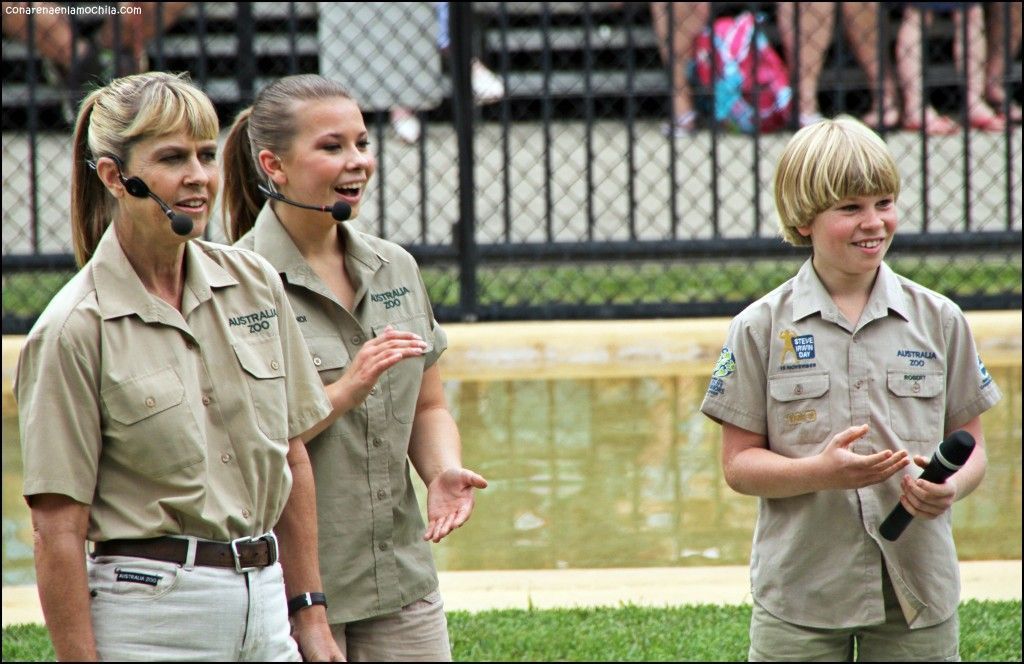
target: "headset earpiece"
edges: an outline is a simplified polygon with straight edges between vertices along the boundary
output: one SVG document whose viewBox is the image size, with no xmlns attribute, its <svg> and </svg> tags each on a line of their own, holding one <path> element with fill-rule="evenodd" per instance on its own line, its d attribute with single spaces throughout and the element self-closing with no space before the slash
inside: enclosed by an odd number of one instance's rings
<svg viewBox="0 0 1024 664">
<path fill-rule="evenodd" d="M 150 194 L 150 190 L 144 181 L 137 177 L 126 178 L 119 172 L 119 176 L 127 192 L 134 197 L 141 198 L 147 198 Z"/>
</svg>

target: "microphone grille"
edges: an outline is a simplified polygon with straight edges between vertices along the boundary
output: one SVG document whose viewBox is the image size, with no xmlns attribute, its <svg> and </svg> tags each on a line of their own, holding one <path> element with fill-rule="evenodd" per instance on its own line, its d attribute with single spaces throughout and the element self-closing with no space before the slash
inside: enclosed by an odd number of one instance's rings
<svg viewBox="0 0 1024 664">
<path fill-rule="evenodd" d="M 345 221 L 349 219 L 353 210 L 350 205 L 343 201 L 338 201 L 332 206 L 331 213 L 332 218 L 337 221 Z"/>
<path fill-rule="evenodd" d="M 939 447 L 942 457 L 952 464 L 958 467 L 963 465 L 967 461 L 975 446 L 976 442 L 971 434 L 962 430 L 957 430 L 944 440 L 942 442 Z"/>
<path fill-rule="evenodd" d="M 194 224 L 192 219 L 186 215 L 178 213 L 174 213 L 171 218 L 171 227 L 174 232 L 180 236 L 185 236 L 192 232 Z"/>
</svg>

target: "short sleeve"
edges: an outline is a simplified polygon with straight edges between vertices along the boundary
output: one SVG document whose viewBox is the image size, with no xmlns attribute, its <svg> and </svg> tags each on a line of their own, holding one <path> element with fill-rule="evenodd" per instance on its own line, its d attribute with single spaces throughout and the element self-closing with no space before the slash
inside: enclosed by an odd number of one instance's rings
<svg viewBox="0 0 1024 664">
<path fill-rule="evenodd" d="M 424 304 L 424 308 L 431 326 L 429 333 L 432 337 L 431 342 L 432 347 L 424 356 L 425 368 L 429 368 L 435 364 L 448 346 L 447 334 L 434 317 L 428 293 L 420 272 L 416 267 L 416 274 L 422 300 Z"/>
<path fill-rule="evenodd" d="M 732 321 L 726 339 L 711 374 L 708 388 L 701 406 L 701 412 L 717 422 L 725 422 L 757 434 L 767 435 L 766 392 L 766 370 L 768 355 L 768 347 L 762 340 L 768 335 L 759 333 L 751 317 L 742 314 Z"/>
<path fill-rule="evenodd" d="M 83 504 L 92 504 L 97 479 L 99 459 L 102 447 L 100 404 L 96 365 L 97 361 L 54 329 L 44 328 L 29 335 L 19 358 L 15 385 L 18 407 L 25 496 L 47 493 L 63 494 Z"/>
<path fill-rule="evenodd" d="M 951 320 L 946 325 L 946 337 L 947 359 L 945 431 L 951 431 L 963 425 L 995 405 L 1002 397 L 1001 392 L 988 372 L 977 350 L 973 336 L 965 317 L 960 309 L 956 308 Z"/>
</svg>

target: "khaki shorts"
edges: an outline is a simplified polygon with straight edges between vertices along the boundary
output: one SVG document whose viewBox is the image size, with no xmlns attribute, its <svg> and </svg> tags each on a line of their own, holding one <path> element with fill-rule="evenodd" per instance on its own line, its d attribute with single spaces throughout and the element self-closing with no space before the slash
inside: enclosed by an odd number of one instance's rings
<svg viewBox="0 0 1024 664">
<path fill-rule="evenodd" d="M 444 662 L 451 661 L 451 652 L 446 619 L 439 591 L 434 590 L 423 598 L 404 607 L 397 612 L 359 621 L 331 625 L 332 635 L 347 659 L 353 662 L 386 661 L 425 661 Z"/>
<path fill-rule="evenodd" d="M 872 661 L 960 661 L 958 645 L 959 625 L 957 613 L 942 623 L 928 627 L 912 630 L 908 628 L 891 583 L 886 575 L 883 582 L 883 592 L 886 620 L 884 624 L 838 629 L 821 629 L 802 626 L 784 621 L 772 615 L 755 602 L 753 607 L 750 630 L 749 661 L 855 661 L 867 662 Z"/>
</svg>

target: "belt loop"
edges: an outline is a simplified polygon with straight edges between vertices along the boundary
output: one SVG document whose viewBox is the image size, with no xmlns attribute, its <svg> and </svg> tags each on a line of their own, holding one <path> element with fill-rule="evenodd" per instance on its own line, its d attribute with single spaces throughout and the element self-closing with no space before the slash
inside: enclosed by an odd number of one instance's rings
<svg viewBox="0 0 1024 664">
<path fill-rule="evenodd" d="M 187 551 L 183 567 L 184 570 L 191 571 L 195 568 L 195 561 L 197 549 L 197 538 L 193 536 L 187 536 L 185 538 L 187 542 Z"/>
</svg>

